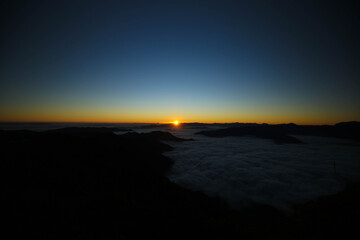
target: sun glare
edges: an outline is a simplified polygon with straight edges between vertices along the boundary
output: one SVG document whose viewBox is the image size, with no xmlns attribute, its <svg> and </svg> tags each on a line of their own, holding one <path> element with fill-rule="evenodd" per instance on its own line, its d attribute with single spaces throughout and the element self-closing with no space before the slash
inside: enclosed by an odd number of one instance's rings
<svg viewBox="0 0 360 240">
<path fill-rule="evenodd" d="M 174 121 L 173 123 L 176 127 L 177 125 L 178 127 L 179 123 L 178 121 Z"/>
</svg>

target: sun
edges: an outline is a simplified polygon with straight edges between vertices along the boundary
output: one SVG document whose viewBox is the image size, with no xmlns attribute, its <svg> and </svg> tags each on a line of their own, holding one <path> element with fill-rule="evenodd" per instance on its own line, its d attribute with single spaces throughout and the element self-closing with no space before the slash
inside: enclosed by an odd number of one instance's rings
<svg viewBox="0 0 360 240">
<path fill-rule="evenodd" d="M 180 125 L 179 124 L 179 120 L 178 122 L 177 120 L 172 123 L 176 126 Z"/>
</svg>

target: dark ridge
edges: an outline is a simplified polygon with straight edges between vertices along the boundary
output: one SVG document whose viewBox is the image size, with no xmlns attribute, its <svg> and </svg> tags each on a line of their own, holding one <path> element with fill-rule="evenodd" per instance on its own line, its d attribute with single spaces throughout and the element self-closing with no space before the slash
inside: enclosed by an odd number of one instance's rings
<svg viewBox="0 0 360 240">
<path fill-rule="evenodd" d="M 342 122 L 335 124 L 335 127 L 352 128 L 360 128 L 360 122 L 354 121 L 351 121 L 347 122 Z"/>
<path fill-rule="evenodd" d="M 270 128 L 267 126 L 254 126 L 250 127 L 235 127 L 223 129 L 204 131 L 198 132 L 194 134 L 201 134 L 210 137 L 215 137 L 238 136 L 255 136 L 261 138 L 268 139 L 272 139 L 276 143 L 282 144 L 283 143 L 294 143 L 298 144 L 303 142 L 294 137 L 290 136 L 287 135 L 274 129 Z"/>
<path fill-rule="evenodd" d="M 251 135 L 262 138 L 272 139 L 278 143 L 301 143 L 301 141 L 289 135 L 304 135 L 315 136 L 330 137 L 348 139 L 356 141 L 360 141 L 360 122 L 347 122 L 345 123 L 341 123 L 331 126 L 330 125 L 314 126 L 297 125 L 293 123 L 288 124 L 268 125 L 264 124 L 258 125 L 246 125 L 222 129 L 205 131 L 198 132 L 195 134 L 200 134 L 211 137 L 239 136 Z"/>
<path fill-rule="evenodd" d="M 193 141 L 193 139 L 185 139 L 177 137 L 168 132 L 160 131 L 153 131 L 149 133 L 141 133 L 131 132 L 120 135 L 123 136 L 133 138 L 147 138 L 160 140 L 165 141 L 173 141 L 178 142 L 189 141 Z"/>
<path fill-rule="evenodd" d="M 301 235 L 309 237 L 312 239 L 330 239 L 351 238 L 353 234 L 359 236 L 358 228 L 360 222 L 359 218 L 360 214 L 360 209 L 359 205 L 360 201 L 360 183 L 356 182 L 349 182 L 344 190 L 334 195 L 326 196 L 321 197 L 313 201 L 309 202 L 297 207 L 293 217 L 296 219 Z"/>
</svg>

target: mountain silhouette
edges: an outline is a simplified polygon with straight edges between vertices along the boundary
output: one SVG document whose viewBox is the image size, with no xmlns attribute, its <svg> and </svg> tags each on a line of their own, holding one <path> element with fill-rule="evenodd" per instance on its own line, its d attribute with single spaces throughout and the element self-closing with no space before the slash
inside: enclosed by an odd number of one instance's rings
<svg viewBox="0 0 360 240">
<path fill-rule="evenodd" d="M 195 134 L 200 134 L 211 137 L 241 136 L 255 136 L 260 138 L 271 139 L 278 143 L 303 143 L 295 137 L 289 135 L 307 135 L 312 136 L 333 137 L 337 138 L 350 139 L 356 141 L 360 141 L 360 123 L 354 121 L 352 122 L 345 122 L 336 124 L 332 126 L 328 125 L 317 126 L 315 125 L 297 125 L 293 123 L 287 124 L 279 124 L 275 125 L 263 124 L 244 125 L 238 124 L 237 126 L 213 130 L 203 131 L 198 132 Z"/>
</svg>

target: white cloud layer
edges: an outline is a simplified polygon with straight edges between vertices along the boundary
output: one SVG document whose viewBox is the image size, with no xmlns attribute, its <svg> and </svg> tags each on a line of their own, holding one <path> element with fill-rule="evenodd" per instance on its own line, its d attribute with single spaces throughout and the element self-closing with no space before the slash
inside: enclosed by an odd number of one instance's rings
<svg viewBox="0 0 360 240">
<path fill-rule="evenodd" d="M 176 161 L 168 176 L 172 181 L 190 189 L 203 191 L 207 194 L 224 198 L 232 207 L 239 208 L 253 202 L 268 204 L 285 211 L 290 211 L 294 205 L 314 199 L 322 195 L 333 194 L 343 189 L 347 180 L 360 180 L 360 144 L 346 140 L 330 138 L 303 136 L 295 136 L 308 144 L 275 144 L 272 140 L 244 137 L 211 138 L 199 135 L 190 135 L 187 130 L 178 131 L 174 135 L 184 137 L 193 137 L 196 141 L 177 143 L 170 143 L 175 149 L 164 154 Z M 336 165 L 336 175 L 334 171 L 334 161 Z"/>
</svg>

